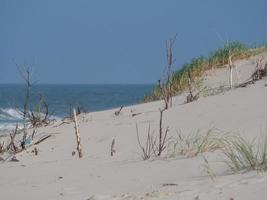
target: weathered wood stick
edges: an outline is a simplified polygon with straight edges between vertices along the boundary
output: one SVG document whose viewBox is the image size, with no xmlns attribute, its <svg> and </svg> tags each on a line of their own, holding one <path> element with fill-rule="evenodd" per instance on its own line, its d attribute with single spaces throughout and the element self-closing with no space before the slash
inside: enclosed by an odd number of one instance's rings
<svg viewBox="0 0 267 200">
<path fill-rule="evenodd" d="M 115 152 L 115 139 L 112 140 L 111 149 L 111 156 L 113 156 Z"/>
<path fill-rule="evenodd" d="M 74 115 L 75 128 L 75 132 L 77 143 L 77 149 L 79 156 L 79 158 L 82 158 L 83 154 L 82 153 L 82 148 L 80 140 L 80 136 L 78 124 L 77 119 L 76 112 L 75 108 L 73 111 Z"/>
<path fill-rule="evenodd" d="M 114 113 L 116 117 L 117 116 L 121 114 L 120 113 L 124 106 L 122 105 L 119 110 Z"/>
<path fill-rule="evenodd" d="M 53 135 L 49 135 L 45 136 L 41 138 L 36 142 L 33 144 L 36 145 L 42 142 L 52 136 Z"/>
<path fill-rule="evenodd" d="M 233 66 L 234 68 L 232 60 L 232 55 L 230 55 L 229 58 L 229 63 L 230 75 L 229 80 L 230 84 L 230 88 L 234 87 L 233 86 Z"/>
</svg>

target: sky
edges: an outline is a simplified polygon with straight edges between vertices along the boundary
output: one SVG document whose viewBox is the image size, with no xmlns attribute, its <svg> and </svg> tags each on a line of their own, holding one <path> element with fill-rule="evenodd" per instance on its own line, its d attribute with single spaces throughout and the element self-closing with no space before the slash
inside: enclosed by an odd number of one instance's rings
<svg viewBox="0 0 267 200">
<path fill-rule="evenodd" d="M 0 0 L 0 83 L 22 83 L 18 67 L 26 66 L 32 69 L 34 79 L 40 83 L 63 84 L 117 84 L 136 83 L 140 84 L 155 83 L 161 76 L 166 63 L 165 46 L 165 40 L 177 34 L 177 39 L 173 50 L 175 59 L 174 69 L 178 69 L 185 63 L 194 57 L 202 55 L 207 55 L 214 49 L 222 46 L 228 40 L 238 40 L 252 46 L 267 42 L 267 0 L 261 0 L 130 0 Z"/>
</svg>

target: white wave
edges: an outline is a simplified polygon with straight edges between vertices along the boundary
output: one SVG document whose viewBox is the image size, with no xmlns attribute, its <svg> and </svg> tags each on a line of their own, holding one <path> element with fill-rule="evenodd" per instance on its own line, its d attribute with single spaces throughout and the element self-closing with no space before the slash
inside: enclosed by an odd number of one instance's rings
<svg viewBox="0 0 267 200">
<path fill-rule="evenodd" d="M 22 120 L 23 118 L 23 117 L 19 110 L 18 109 L 8 108 L 0 108 L 0 120 Z M 61 118 L 57 116 L 53 115 L 49 117 L 51 119 L 60 120 Z M 38 113 L 34 112 L 35 114 L 40 116 L 42 117 L 46 116 L 42 113 Z"/>
<path fill-rule="evenodd" d="M 0 123 L 0 135 L 7 134 L 8 134 L 16 128 L 17 123 Z M 18 123 L 18 129 L 23 129 L 23 125 L 22 123 Z"/>
<path fill-rule="evenodd" d="M 20 120 L 22 119 L 22 115 L 21 114 L 18 110 L 11 108 L 0 108 L 0 119 L 5 120 Z"/>
</svg>

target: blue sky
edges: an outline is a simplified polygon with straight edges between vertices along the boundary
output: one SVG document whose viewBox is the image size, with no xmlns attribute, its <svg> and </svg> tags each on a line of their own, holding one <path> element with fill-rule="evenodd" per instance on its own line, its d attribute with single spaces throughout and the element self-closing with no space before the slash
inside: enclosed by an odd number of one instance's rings
<svg viewBox="0 0 267 200">
<path fill-rule="evenodd" d="M 0 0 L 0 83 L 20 83 L 21 81 L 16 64 L 30 66 L 34 72 L 34 78 L 41 83 L 154 83 L 161 76 L 165 62 L 165 40 L 178 32 L 178 36 L 174 50 L 176 61 L 174 68 L 178 69 L 182 64 L 188 61 L 193 57 L 201 55 L 206 55 L 213 49 L 223 45 L 226 40 L 239 40 L 250 45 L 256 45 L 267 41 L 267 0 L 261 0 L 165 0 L 51 0 Z"/>
</svg>

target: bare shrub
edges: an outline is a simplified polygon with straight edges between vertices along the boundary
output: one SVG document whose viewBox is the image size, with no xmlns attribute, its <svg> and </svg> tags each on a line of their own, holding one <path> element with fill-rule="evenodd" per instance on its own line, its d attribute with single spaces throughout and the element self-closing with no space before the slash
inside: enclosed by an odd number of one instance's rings
<svg viewBox="0 0 267 200">
<path fill-rule="evenodd" d="M 162 109 L 164 110 L 160 110 L 159 130 L 157 137 L 153 135 L 153 132 L 151 135 L 150 124 L 147 133 L 145 145 L 142 145 L 140 141 L 139 135 L 138 126 L 136 125 L 137 138 L 139 146 L 142 151 L 142 156 L 143 160 L 146 160 L 150 158 L 153 154 L 156 156 L 161 156 L 164 150 L 166 149 L 167 145 L 166 146 L 167 141 L 167 137 L 169 130 L 169 128 L 168 127 L 164 129 L 162 124 L 163 116 L 163 112 L 167 109 Z"/>
<path fill-rule="evenodd" d="M 28 132 L 28 127 L 31 126 L 34 128 L 45 125 L 48 125 L 51 121 L 51 117 L 54 113 L 49 110 L 49 106 L 45 99 L 46 98 L 42 95 L 39 96 L 39 100 L 37 104 L 32 105 L 32 94 L 31 90 L 33 85 L 33 80 L 32 78 L 33 74 L 32 70 L 28 67 L 20 67 L 18 66 L 21 76 L 25 83 L 26 89 L 25 88 L 25 93 L 23 109 L 19 111 L 22 116 L 23 120 L 24 127 L 23 128 L 23 135 L 22 140 L 20 146 L 21 144 L 22 149 L 25 149 L 25 143 L 27 138 Z"/>
<path fill-rule="evenodd" d="M 138 126 L 136 123 L 136 128 L 137 138 L 138 144 L 142 152 L 142 156 L 141 154 L 143 160 L 147 160 L 150 159 L 153 153 L 153 144 L 154 146 L 153 132 L 151 135 L 150 129 L 150 125 L 149 125 L 146 138 L 145 144 L 142 144 L 140 140 L 138 128 Z"/>
<path fill-rule="evenodd" d="M 16 153 L 19 151 L 19 147 L 17 147 L 17 145 L 15 143 L 15 138 L 18 132 L 18 124 L 17 124 L 15 129 L 12 134 L 11 132 L 10 135 L 10 141 L 7 147 L 7 151 L 9 151 L 15 154 Z"/>
<path fill-rule="evenodd" d="M 42 95 L 39 96 L 39 101 L 36 105 L 34 111 L 32 108 L 29 112 L 28 119 L 33 127 L 37 127 L 47 125 L 51 122 L 51 117 L 53 114 L 53 112 L 50 112 L 49 108 L 49 104 L 46 101 L 44 96 Z"/>
<path fill-rule="evenodd" d="M 161 95 L 164 101 L 165 105 L 165 109 L 167 109 L 172 106 L 172 98 L 173 94 L 172 85 L 172 77 L 173 73 L 172 70 L 173 64 L 175 61 L 173 57 L 173 47 L 175 43 L 177 37 L 177 33 L 174 37 L 167 40 L 166 41 L 166 58 L 167 62 L 165 70 L 165 74 L 163 76 L 162 80 L 159 80 L 158 85 L 160 89 Z"/>
<path fill-rule="evenodd" d="M 163 130 L 162 119 L 163 121 L 163 113 L 166 109 L 161 110 L 160 108 L 160 113 L 159 130 L 159 134 L 158 143 L 155 143 L 153 147 L 154 147 L 154 151 L 156 151 L 156 155 L 159 156 L 163 153 L 162 152 L 166 149 L 166 143 L 167 135 L 169 131 L 169 127 L 165 128 L 165 130 Z"/>
</svg>

